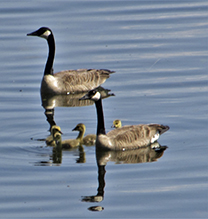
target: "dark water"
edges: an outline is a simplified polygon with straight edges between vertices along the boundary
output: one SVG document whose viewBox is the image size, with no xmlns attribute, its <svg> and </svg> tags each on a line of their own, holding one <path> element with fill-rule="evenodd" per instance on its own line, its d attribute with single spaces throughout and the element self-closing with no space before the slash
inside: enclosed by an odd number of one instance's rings
<svg viewBox="0 0 208 219">
<path fill-rule="evenodd" d="M 208 43 L 207 39 L 208 27 L 208 1 L 181 1 L 28 1 L 4 1 L 0 3 L 1 28 L 0 33 L 0 61 L 1 65 L 0 96 L 1 143 L 0 148 L 0 217 L 27 217 L 109 218 L 208 218 L 208 164 L 207 160 L 208 102 L 207 92 L 208 88 Z M 39 89 L 47 54 L 47 44 L 43 39 L 26 37 L 26 34 L 47 25 L 53 30 L 56 41 L 56 56 L 54 66 L 55 71 L 83 68 L 105 68 L 117 71 L 105 82 L 104 87 L 112 90 L 116 96 L 103 100 L 106 127 L 107 131 L 111 130 L 112 121 L 117 118 L 122 120 L 123 124 L 154 123 L 168 124 L 171 129 L 159 139 L 160 144 L 169 147 L 161 154 L 148 149 L 135 151 L 130 153 L 119 153 L 101 154 L 98 158 L 99 162 L 106 165 L 105 170 L 97 166 L 94 146 L 81 148 L 62 152 L 62 163 L 58 165 L 53 163 L 53 150 L 42 141 L 36 140 L 47 138 L 49 126 L 42 106 Z M 76 138 L 76 133 L 70 131 L 80 122 L 86 123 L 87 134 L 96 132 L 96 115 L 94 105 L 82 107 L 55 107 L 54 120 L 61 127 L 64 134 L 63 139 Z M 49 108 L 59 105 L 57 99 L 50 102 Z"/>
</svg>

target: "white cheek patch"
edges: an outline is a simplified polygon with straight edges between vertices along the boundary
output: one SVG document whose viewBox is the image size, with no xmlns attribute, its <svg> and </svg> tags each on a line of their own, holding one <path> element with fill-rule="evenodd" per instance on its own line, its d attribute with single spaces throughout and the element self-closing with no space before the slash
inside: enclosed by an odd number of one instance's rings
<svg viewBox="0 0 208 219">
<path fill-rule="evenodd" d="M 100 99 L 101 95 L 99 92 L 96 92 L 96 93 L 91 99 L 96 101 Z"/>
<path fill-rule="evenodd" d="M 47 30 L 39 37 L 41 37 L 47 39 L 48 39 L 48 36 L 51 35 L 51 31 Z"/>
<path fill-rule="evenodd" d="M 151 139 L 151 143 L 153 143 L 158 140 L 160 135 L 158 131 Z"/>
</svg>

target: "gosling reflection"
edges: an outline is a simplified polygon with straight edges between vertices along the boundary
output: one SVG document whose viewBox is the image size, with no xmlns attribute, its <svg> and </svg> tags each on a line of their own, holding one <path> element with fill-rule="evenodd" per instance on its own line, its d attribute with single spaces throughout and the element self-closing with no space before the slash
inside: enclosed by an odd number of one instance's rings
<svg viewBox="0 0 208 219">
<path fill-rule="evenodd" d="M 114 162 L 116 163 L 114 164 L 128 164 L 137 163 L 154 162 L 156 161 L 163 156 L 164 152 L 167 148 L 167 146 L 162 146 L 157 142 L 153 144 L 152 144 L 147 147 L 137 149 L 133 150 L 123 151 L 109 151 L 98 149 L 96 149 L 96 155 L 98 170 L 98 185 L 97 194 L 93 196 L 83 196 L 82 199 L 83 202 L 99 202 L 103 201 L 104 197 L 105 179 L 106 170 L 105 167 L 109 161 Z M 100 206 L 93 206 L 87 209 L 90 210 L 97 209 L 101 209 L 103 210 L 104 208 Z"/>
<path fill-rule="evenodd" d="M 65 148 L 65 144 L 63 143 L 61 135 L 63 135 L 62 134 L 61 130 L 59 126 L 53 126 L 52 129 L 52 133 L 53 141 L 55 142 L 55 146 L 53 148 L 53 152 L 52 159 L 54 164 L 61 164 L 62 162 L 62 149 Z M 79 145 L 79 158 L 75 161 L 78 163 L 85 163 L 86 161 L 85 153 L 84 149 L 82 145 Z"/>
<path fill-rule="evenodd" d="M 52 131 L 52 133 L 53 139 L 55 143 L 55 147 L 53 149 L 53 163 L 56 164 L 61 164 L 62 162 L 62 140 L 61 136 L 62 132 L 61 133 L 60 127 L 56 126 L 53 126 Z"/>
</svg>

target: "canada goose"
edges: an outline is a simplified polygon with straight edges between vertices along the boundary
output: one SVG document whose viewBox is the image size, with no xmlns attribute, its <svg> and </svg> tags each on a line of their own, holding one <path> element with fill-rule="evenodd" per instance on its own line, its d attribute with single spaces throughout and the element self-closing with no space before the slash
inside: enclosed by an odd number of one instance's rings
<svg viewBox="0 0 208 219">
<path fill-rule="evenodd" d="M 147 146 L 154 142 L 158 139 L 160 135 L 167 131 L 170 127 L 158 124 L 148 124 L 132 125 L 124 126 L 118 129 L 115 129 L 111 131 L 106 134 L 105 129 L 103 111 L 101 97 L 100 93 L 95 89 L 90 91 L 84 96 L 80 99 L 89 99 L 94 100 L 97 112 L 97 132 L 96 147 L 98 148 L 102 148 L 110 150 L 120 150 L 135 149 L 141 147 Z"/>
<path fill-rule="evenodd" d="M 73 131 L 75 130 L 79 131 L 79 136 L 78 134 L 77 140 L 79 140 L 81 144 L 83 144 L 89 146 L 94 145 L 96 141 L 96 135 L 94 134 L 89 134 L 84 137 L 85 131 L 86 131 L 86 127 L 83 123 L 79 123 L 73 130 Z"/>
<path fill-rule="evenodd" d="M 67 94 L 88 91 L 97 87 L 104 83 L 107 78 L 109 78 L 110 74 L 114 72 L 106 69 L 99 69 L 101 70 L 93 69 L 88 69 L 68 70 L 59 72 L 54 74 L 53 71 L 53 64 L 55 53 L 55 42 L 53 34 L 51 30 L 47 27 L 41 27 L 41 28 L 31 33 L 27 34 L 27 36 L 36 36 L 41 37 L 47 40 L 49 48 L 48 58 L 45 67 L 44 74 L 41 85 L 41 94 Z"/>
<path fill-rule="evenodd" d="M 65 140 L 61 140 L 62 149 L 70 149 L 76 147 L 80 145 L 80 140 L 78 139 L 69 139 Z M 50 145 L 51 146 L 56 146 L 57 142 L 56 141 L 56 137 L 57 139 L 58 137 L 60 142 L 60 137 L 62 133 L 61 130 L 62 129 L 58 126 L 54 125 L 55 126 L 52 126 L 51 130 L 51 134 L 53 138 L 53 140 Z"/>
<path fill-rule="evenodd" d="M 121 120 L 117 120 L 119 119 L 113 121 L 113 126 L 112 124 L 111 128 L 121 128 L 122 126 Z"/>
</svg>

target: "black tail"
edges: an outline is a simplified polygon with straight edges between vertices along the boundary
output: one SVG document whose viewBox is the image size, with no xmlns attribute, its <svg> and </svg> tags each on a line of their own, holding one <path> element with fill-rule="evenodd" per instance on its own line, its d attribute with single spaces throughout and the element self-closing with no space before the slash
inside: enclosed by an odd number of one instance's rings
<svg viewBox="0 0 208 219">
<path fill-rule="evenodd" d="M 169 126 L 167 126 L 161 125 L 159 129 L 158 130 L 160 135 L 164 133 L 170 129 Z"/>
</svg>

